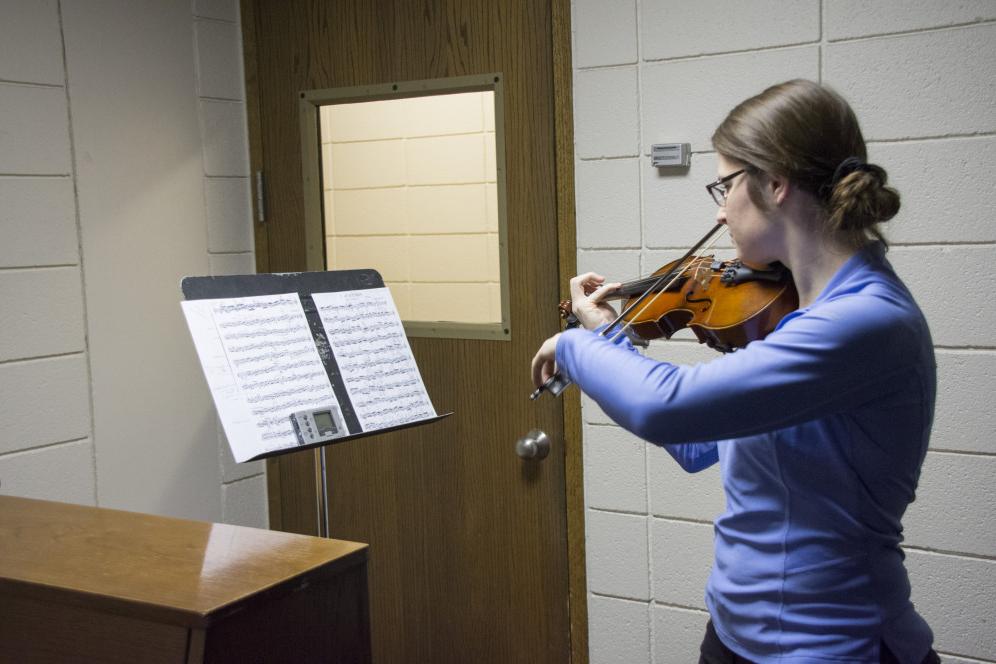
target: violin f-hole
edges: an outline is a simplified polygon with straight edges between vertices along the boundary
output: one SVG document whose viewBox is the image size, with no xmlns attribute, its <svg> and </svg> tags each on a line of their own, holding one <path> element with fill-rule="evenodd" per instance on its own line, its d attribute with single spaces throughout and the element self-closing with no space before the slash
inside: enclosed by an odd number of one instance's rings
<svg viewBox="0 0 996 664">
<path fill-rule="evenodd" d="M 693 298 L 686 295 L 685 299 L 687 303 L 695 304 L 700 303 L 707 303 L 702 309 L 703 312 L 708 310 L 712 306 L 713 300 L 709 297 Z"/>
</svg>

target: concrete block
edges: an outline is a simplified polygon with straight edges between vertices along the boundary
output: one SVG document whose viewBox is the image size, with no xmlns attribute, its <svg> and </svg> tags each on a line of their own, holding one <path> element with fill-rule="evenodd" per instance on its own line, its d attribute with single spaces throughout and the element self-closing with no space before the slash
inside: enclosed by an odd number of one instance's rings
<svg viewBox="0 0 996 664">
<path fill-rule="evenodd" d="M 918 487 L 916 500 L 910 505 L 904 519 L 907 544 L 914 547 L 991 557 L 996 551 L 996 491 L 992 478 L 996 477 L 996 457 L 948 453 L 932 451 L 926 457 Z"/>
<path fill-rule="evenodd" d="M 224 523 L 264 529 L 268 528 L 268 507 L 265 475 L 257 475 L 253 477 L 222 485 L 222 519 Z"/>
<path fill-rule="evenodd" d="M 700 647 L 709 617 L 708 612 L 667 606 L 654 605 L 652 610 L 654 646 L 653 664 L 684 664 L 697 661 L 700 653 Z"/>
<path fill-rule="evenodd" d="M 376 268 L 385 281 L 410 281 L 409 238 L 400 236 L 358 236 L 336 238 L 333 243 L 334 253 L 328 253 L 329 269 L 353 269 Z"/>
<path fill-rule="evenodd" d="M 711 361 L 722 355 L 703 344 L 699 344 L 696 339 L 682 340 L 675 339 L 670 342 L 664 341 L 652 342 L 646 352 L 648 356 L 659 361 L 664 361 L 676 364 L 692 365 Z"/>
<path fill-rule="evenodd" d="M 588 587 L 590 592 L 639 600 L 650 600 L 647 534 L 647 517 L 591 510 L 587 510 L 585 531 Z"/>
<path fill-rule="evenodd" d="M 322 142 L 320 151 L 322 178 L 322 189 L 325 191 L 333 190 L 336 186 L 333 175 L 333 144 L 330 142 Z"/>
<path fill-rule="evenodd" d="M 490 282 L 496 282 L 491 285 L 499 290 L 495 292 L 500 293 L 501 283 L 500 258 L 501 248 L 499 242 L 499 235 L 496 233 L 491 233 L 486 236 L 487 256 L 487 265 L 490 271 L 486 278 Z M 504 286 L 508 286 L 507 282 Z"/>
<path fill-rule="evenodd" d="M 582 400 L 582 419 L 585 424 L 615 424 L 601 409 L 596 402 L 582 393 L 581 402 Z"/>
<path fill-rule="evenodd" d="M 0 454 L 24 449 L 92 436 L 88 374 L 85 357 L 81 355 L 0 364 Z"/>
<path fill-rule="evenodd" d="M 936 349 L 938 379 L 937 400 L 931 442 L 931 449 L 996 454 L 996 441 L 992 435 L 996 428 L 996 411 L 992 407 L 992 395 L 996 389 L 996 355 L 991 351 L 963 351 L 944 349 Z"/>
<path fill-rule="evenodd" d="M 595 595 L 588 596 L 589 649 L 589 664 L 651 664 L 650 647 L 649 610 L 647 602 L 639 602 Z"/>
<path fill-rule="evenodd" d="M 697 473 L 691 474 L 684 471 L 663 447 L 649 445 L 647 457 L 651 513 L 655 516 L 673 517 L 712 523 L 714 519 L 725 511 L 726 503 L 718 464 Z"/>
<path fill-rule="evenodd" d="M 988 664 L 985 661 L 960 657 L 941 652 L 942 660 L 943 664 Z"/>
<path fill-rule="evenodd" d="M 407 214 L 410 221 L 410 232 L 420 234 L 457 233 L 488 233 L 490 224 L 487 200 L 488 190 L 486 184 L 465 184 L 418 187 L 410 187 L 402 191 L 402 196 L 390 211 L 386 210 L 381 215 L 399 217 L 403 214 Z M 375 197 L 381 192 L 390 192 L 395 190 L 376 190 Z M 372 212 L 365 216 L 376 217 L 376 213 Z M 373 224 L 377 224 L 377 219 L 370 219 Z"/>
<path fill-rule="evenodd" d="M 637 70 L 635 66 L 600 70 L 575 71 L 574 84 L 575 152 L 579 159 L 589 158 L 638 156 L 639 152 L 638 91 Z"/>
<path fill-rule="evenodd" d="M 377 141 L 402 138 L 406 135 L 407 122 L 406 117 L 406 99 L 393 99 L 367 102 L 331 104 L 321 108 L 322 128 L 322 142 Z"/>
<path fill-rule="evenodd" d="M 497 283 L 490 283 L 488 284 L 490 321 L 498 322 L 502 322 L 507 325 L 509 317 L 502 309 L 501 294 L 501 285 Z"/>
<path fill-rule="evenodd" d="M 714 225 L 718 208 L 705 189 L 706 185 L 717 178 L 717 162 L 714 154 L 693 154 L 688 170 L 659 169 L 651 167 L 649 159 L 641 160 L 640 175 L 643 180 L 643 199 L 644 243 L 649 248 L 690 248 Z M 673 141 L 679 141 L 682 137 L 675 137 Z"/>
<path fill-rule="evenodd" d="M 962 557 L 923 551 L 907 550 L 906 564 L 912 584 L 912 600 L 917 610 L 929 623 L 935 634 L 935 650 L 957 653 L 964 657 L 991 660 L 996 648 L 996 629 L 993 629 L 994 611 L 993 599 L 996 595 L 996 561 Z"/>
<path fill-rule="evenodd" d="M 592 271 L 602 275 L 610 282 L 625 282 L 636 278 L 640 275 L 639 268 L 640 252 L 632 250 L 579 250 L 577 258 L 577 272 L 581 274 Z M 568 286 L 564 284 L 564 297 L 569 297 Z"/>
<path fill-rule="evenodd" d="M 92 441 L 88 439 L 39 449 L 13 453 L 0 456 L 0 494 L 86 505 L 95 505 L 95 478 Z"/>
<path fill-rule="evenodd" d="M 0 246 L 0 267 L 20 267 L 77 264 L 79 260 L 75 199 L 72 180 L 67 178 L 0 178 L 0 226 L 3 230 L 3 242 Z"/>
<path fill-rule="evenodd" d="M 209 268 L 212 276 L 243 275 L 252 274 L 256 274 L 256 268 L 255 257 L 253 253 L 234 253 L 232 254 L 211 254 L 209 257 Z"/>
<path fill-rule="evenodd" d="M 872 3 L 861 0 L 835 0 L 826 4 L 825 24 L 827 39 L 837 40 L 927 29 L 996 19 L 996 5 L 989 0 L 961 0 L 957 2 L 933 3 L 916 0 L 882 0 Z"/>
<path fill-rule="evenodd" d="M 211 176 L 237 176 L 248 177 L 249 171 L 246 116 L 244 104 L 240 102 L 200 100 L 201 129 L 203 144 L 205 174 Z"/>
<path fill-rule="evenodd" d="M 711 569 L 714 556 L 713 537 L 713 528 L 711 524 L 700 524 L 651 518 L 652 563 L 653 567 L 653 599 L 657 602 L 677 605 L 688 608 L 705 609 L 704 591 Z"/>
<path fill-rule="evenodd" d="M 8 174 L 67 175 L 71 173 L 69 132 L 66 93 L 63 88 L 48 88 L 0 83 L 0 173 Z"/>
<path fill-rule="evenodd" d="M 2 4 L 4 18 L 0 25 L 0 79 L 14 81 L 64 86 L 65 78 L 58 4 L 57 0 L 12 0 Z"/>
<path fill-rule="evenodd" d="M 486 93 L 476 92 L 469 93 L 439 94 L 402 100 L 404 128 L 406 137 L 434 136 L 480 132 L 484 131 L 484 116 L 481 97 Z M 487 94 L 493 98 L 493 92 Z"/>
<path fill-rule="evenodd" d="M 497 157 L 496 135 L 495 132 L 486 132 L 482 135 L 484 142 L 484 154 L 485 181 L 491 183 L 497 183 L 497 174 L 498 170 Z"/>
<path fill-rule="evenodd" d="M 989 188 L 979 186 L 976 177 L 996 164 L 996 137 L 971 137 L 936 140 L 873 144 L 869 145 L 869 159 L 888 170 L 890 184 L 900 192 L 902 205 L 899 215 L 882 227 L 891 243 L 929 243 L 988 242 L 996 241 L 996 220 L 991 213 L 992 203 Z"/>
<path fill-rule="evenodd" d="M 486 284 L 460 284 L 421 283 L 411 285 L 411 320 L 426 321 L 450 321 L 476 323 L 499 322 L 493 316 L 494 307 L 492 301 L 495 292 Z"/>
<path fill-rule="evenodd" d="M 490 232 L 499 232 L 498 194 L 497 183 L 488 183 L 486 186 L 486 200 L 487 230 Z"/>
<path fill-rule="evenodd" d="M 495 115 L 495 97 L 493 92 L 485 91 L 480 97 L 485 131 L 492 132 L 496 132 Z"/>
<path fill-rule="evenodd" d="M 238 463 L 234 460 L 229 442 L 219 421 L 218 423 L 219 459 L 219 466 L 221 470 L 221 483 L 230 483 L 264 473 L 266 466 L 263 460 Z"/>
<path fill-rule="evenodd" d="M 489 235 L 459 235 L 413 236 L 409 237 L 410 279 L 416 282 L 482 282 L 491 280 L 498 265 L 490 261 L 498 256 L 489 250 Z"/>
<path fill-rule="evenodd" d="M 205 97 L 238 100 L 245 99 L 241 36 L 239 26 L 233 23 L 221 22 L 214 20 L 196 20 L 194 25 L 196 45 L 198 96 Z"/>
<path fill-rule="evenodd" d="M 618 426 L 585 426 L 584 431 L 584 471 L 586 507 L 647 514 L 646 443 Z"/>
<path fill-rule="evenodd" d="M 405 156 L 404 142 L 399 140 L 352 143 L 337 143 L 332 145 L 332 179 L 336 190 L 362 188 L 393 187 L 406 185 Z"/>
<path fill-rule="evenodd" d="M 385 285 L 389 288 L 400 317 L 403 321 L 408 320 L 412 320 L 411 295 L 411 285 L 406 283 L 401 284 L 397 283 L 386 283 Z"/>
<path fill-rule="evenodd" d="M 692 3 L 652 0 L 641 3 L 641 47 L 643 61 L 748 50 L 815 42 L 820 40 L 820 0 L 804 0 L 788 3 L 777 0 L 756 0 L 750 4 L 750 11 L 743 11 L 743 5 L 732 0 L 709 0 Z M 719 79 L 725 84 L 727 79 Z"/>
<path fill-rule="evenodd" d="M 238 0 L 194 0 L 194 15 L 199 17 L 210 18 L 235 22 L 239 22 L 240 18 Z"/>
<path fill-rule="evenodd" d="M 897 272 L 910 289 L 927 318 L 934 343 L 939 346 L 973 346 L 996 347 L 996 311 L 988 294 L 991 288 L 996 287 L 996 272 L 990 269 L 996 259 L 996 251 L 993 246 L 896 247 L 887 255 Z M 976 279 L 973 289 L 952 289 L 950 285 L 961 281 L 965 275 L 972 275 Z"/>
<path fill-rule="evenodd" d="M 824 80 L 847 98 L 857 114 L 866 140 L 910 138 L 990 132 L 996 131 L 996 85 L 991 74 L 992 67 L 985 64 L 996 62 L 996 25 L 987 25 L 850 42 L 831 43 L 824 48 Z"/>
<path fill-rule="evenodd" d="M 641 150 L 648 154 L 650 144 L 669 142 L 689 142 L 693 151 L 712 151 L 711 137 L 716 127 L 737 104 L 774 84 L 796 78 L 819 79 L 819 49 L 816 45 L 647 65 L 642 68 Z M 579 134 L 577 143 L 584 145 Z"/>
<path fill-rule="evenodd" d="M 0 273 L 0 361 L 77 352 L 85 349 L 80 272 L 78 266 L 21 270 L 7 270 Z"/>
<path fill-rule="evenodd" d="M 205 178 L 205 193 L 208 234 L 208 251 L 213 252 L 251 252 L 254 247 L 253 224 L 251 200 L 251 188 L 248 178 Z"/>
<path fill-rule="evenodd" d="M 638 169 L 641 165 L 641 159 L 615 159 L 611 160 L 582 161 L 577 163 L 576 172 L 578 248 L 637 248 L 641 247 L 640 184 Z"/>
<path fill-rule="evenodd" d="M 412 191 L 420 191 L 424 188 L 407 189 L 402 186 L 376 189 L 342 189 L 326 193 L 328 201 L 332 201 L 332 216 L 334 224 L 328 224 L 330 206 L 326 204 L 326 232 L 340 236 L 345 235 L 367 236 L 372 235 L 404 235 L 410 232 L 409 219 L 409 208 L 412 214 L 423 213 L 426 205 L 435 200 L 434 196 L 424 196 L 419 199 L 429 199 L 420 205 L 408 203 Z M 417 228 L 418 232 L 431 232 L 430 230 Z"/>
<path fill-rule="evenodd" d="M 412 185 L 428 185 L 482 182 L 486 181 L 485 156 L 485 142 L 483 134 L 470 134 L 466 135 L 444 136 L 410 139 L 404 142 L 405 159 L 407 164 L 407 184 Z"/>
<path fill-rule="evenodd" d="M 576 0 L 572 3 L 574 8 L 573 29 L 573 64 L 576 69 L 611 65 L 632 64 L 637 62 L 637 16 L 635 0 Z"/>
</svg>

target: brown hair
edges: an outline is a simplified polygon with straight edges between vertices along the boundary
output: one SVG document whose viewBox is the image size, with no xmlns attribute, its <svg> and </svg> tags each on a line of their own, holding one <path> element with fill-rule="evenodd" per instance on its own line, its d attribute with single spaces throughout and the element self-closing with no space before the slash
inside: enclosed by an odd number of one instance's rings
<svg viewBox="0 0 996 664">
<path fill-rule="evenodd" d="M 764 172 L 784 177 L 815 196 L 825 214 L 825 229 L 853 247 L 864 245 L 870 238 L 885 240 L 876 225 L 890 219 L 899 211 L 900 203 L 898 191 L 887 186 L 887 174 L 881 167 L 865 163 L 867 156 L 865 144 L 856 116 L 846 100 L 830 89 L 812 81 L 796 79 L 773 86 L 737 105 L 713 133 L 712 142 L 717 152 L 727 158 L 744 164 L 751 176 Z M 752 176 L 748 185 L 752 198 L 757 201 L 760 193 Z"/>
</svg>

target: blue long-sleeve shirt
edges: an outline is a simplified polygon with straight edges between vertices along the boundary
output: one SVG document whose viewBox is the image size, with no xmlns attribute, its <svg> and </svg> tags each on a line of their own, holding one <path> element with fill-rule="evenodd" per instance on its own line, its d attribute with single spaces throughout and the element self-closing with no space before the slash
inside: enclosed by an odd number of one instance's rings
<svg viewBox="0 0 996 664">
<path fill-rule="evenodd" d="M 770 335 L 738 351 L 695 366 L 679 366 L 641 356 L 624 338 L 615 342 L 580 329 L 564 332 L 556 347 L 559 371 L 579 385 L 617 423 L 649 442 L 663 446 L 690 473 L 720 462 L 727 509 L 715 522 L 715 560 L 706 591 L 706 602 L 719 637 L 731 650 L 758 663 L 878 662 L 881 641 L 903 662 L 921 662 L 932 642 L 932 632 L 910 603 L 910 586 L 903 562 L 901 517 L 914 496 L 932 425 L 936 382 L 934 355 L 927 324 L 914 300 L 885 259 L 883 246 L 875 243 L 845 262 L 812 305 L 787 315 Z"/>
</svg>

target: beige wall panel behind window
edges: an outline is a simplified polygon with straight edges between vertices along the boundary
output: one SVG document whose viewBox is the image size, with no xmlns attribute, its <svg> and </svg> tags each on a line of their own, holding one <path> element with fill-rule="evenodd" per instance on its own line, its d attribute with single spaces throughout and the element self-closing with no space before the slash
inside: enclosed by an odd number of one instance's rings
<svg viewBox="0 0 996 664">
<path fill-rule="evenodd" d="M 408 166 L 408 184 L 413 185 L 424 185 L 447 184 L 466 182 L 483 182 L 485 178 L 485 143 L 481 134 L 468 134 L 414 139 L 406 141 L 406 158 Z"/>
<path fill-rule="evenodd" d="M 452 284 L 433 283 L 429 284 L 419 284 L 412 289 L 411 303 L 412 309 L 412 321 L 462 321 L 472 323 L 483 323 L 493 320 L 491 312 L 492 289 L 486 284 Z"/>
<path fill-rule="evenodd" d="M 404 137 L 406 130 L 406 115 L 405 104 L 407 100 L 400 99 L 335 105 L 324 108 L 322 115 L 323 119 L 322 130 L 323 141 L 336 143 L 343 142 L 379 140 Z"/>
<path fill-rule="evenodd" d="M 481 100 L 483 96 L 479 93 L 458 94 L 431 96 L 407 99 L 405 116 L 407 137 L 446 135 L 464 133 L 480 133 L 484 128 L 484 120 Z"/>
<path fill-rule="evenodd" d="M 395 188 L 343 190 L 335 191 L 333 195 L 334 234 L 339 235 L 397 235 L 409 232 L 407 190 L 403 187 Z"/>
<path fill-rule="evenodd" d="M 471 184 L 413 187 L 407 188 L 407 206 L 411 232 L 428 234 L 459 233 L 481 233 L 490 230 L 488 191 L 487 185 L 480 183 Z"/>
<path fill-rule="evenodd" d="M 474 92 L 323 106 L 321 116 L 325 231 L 328 269 L 377 268 L 390 289 L 403 320 L 424 322 L 501 323 L 499 224 L 494 109 L 494 93 Z"/>
<path fill-rule="evenodd" d="M 400 186 L 406 184 L 405 161 L 405 143 L 399 140 L 352 143 L 335 143 L 332 147 L 332 166 L 334 189 L 350 189 Z"/>
</svg>

